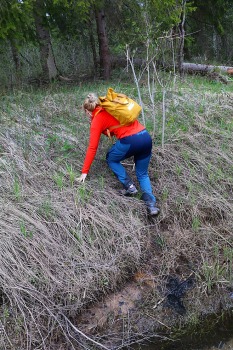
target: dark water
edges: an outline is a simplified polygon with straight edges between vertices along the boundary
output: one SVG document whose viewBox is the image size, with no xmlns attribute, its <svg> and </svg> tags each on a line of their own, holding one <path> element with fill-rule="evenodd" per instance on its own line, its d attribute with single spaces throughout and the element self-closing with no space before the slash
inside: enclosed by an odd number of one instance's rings
<svg viewBox="0 0 233 350">
<path fill-rule="evenodd" d="M 201 347 L 201 344 L 199 347 L 195 347 L 193 348 L 187 345 L 184 345 L 178 349 L 187 350 L 233 350 L 233 338 L 229 340 L 223 340 L 225 339 L 219 340 L 214 342 L 214 345 L 209 346 Z M 158 349 L 157 346 L 150 345 L 145 347 L 145 350 L 156 350 Z M 176 349 L 175 347 L 171 347 L 170 349 L 168 346 L 167 350 L 171 350 Z"/>
<path fill-rule="evenodd" d="M 233 350 L 233 312 L 230 318 L 226 318 L 225 320 L 218 321 L 213 329 L 209 332 L 199 335 L 198 336 L 198 332 L 195 337 L 191 337 L 190 342 L 188 342 L 189 338 L 185 339 L 184 342 L 179 345 L 178 348 L 174 347 L 168 348 L 167 350 L 206 350 L 214 350 L 218 349 L 225 350 Z M 208 329 L 208 323 L 207 325 L 203 325 L 203 329 Z M 199 331 L 202 332 L 202 330 Z"/>
<path fill-rule="evenodd" d="M 231 340 L 227 341 L 221 341 L 216 345 L 209 347 L 204 348 L 204 350 L 219 350 L 217 349 L 226 350 L 233 350 L 233 337 Z"/>
<path fill-rule="evenodd" d="M 142 350 L 163 350 L 161 349 L 168 350 L 233 350 L 233 334 L 231 334 L 232 338 L 228 339 L 226 336 L 222 338 L 220 337 L 217 339 L 211 339 L 210 335 L 207 336 L 206 340 L 203 341 L 203 344 L 200 343 L 199 345 L 192 345 L 193 341 L 191 339 L 191 343 L 189 345 L 187 344 L 188 340 L 189 339 L 186 340 L 184 344 L 178 344 L 180 345 L 174 344 L 168 345 L 164 348 L 154 344 L 153 343 L 138 347 Z M 204 343 L 211 343 L 208 345 L 204 345 Z"/>
<path fill-rule="evenodd" d="M 228 311 L 220 317 L 219 315 L 214 315 L 210 316 L 203 321 L 199 326 L 199 328 L 193 330 L 189 330 L 187 334 L 181 338 L 176 340 L 170 341 L 167 343 L 159 343 L 156 339 L 155 341 L 151 340 L 148 344 L 135 347 L 135 349 L 146 350 L 220 350 L 233 350 L 233 310 Z"/>
</svg>

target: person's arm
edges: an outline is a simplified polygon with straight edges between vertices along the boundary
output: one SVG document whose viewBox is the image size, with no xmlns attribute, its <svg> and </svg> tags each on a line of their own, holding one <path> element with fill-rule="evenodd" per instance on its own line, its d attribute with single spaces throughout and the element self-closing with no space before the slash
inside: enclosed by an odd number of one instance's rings
<svg viewBox="0 0 233 350">
<path fill-rule="evenodd" d="M 82 169 L 82 173 L 80 177 L 76 181 L 83 182 L 84 182 L 88 173 L 92 163 L 95 157 L 98 147 L 101 134 L 101 125 L 99 125 L 98 120 L 94 119 L 93 120 L 90 129 L 90 137 L 89 144 L 87 149 L 85 158 Z"/>
</svg>

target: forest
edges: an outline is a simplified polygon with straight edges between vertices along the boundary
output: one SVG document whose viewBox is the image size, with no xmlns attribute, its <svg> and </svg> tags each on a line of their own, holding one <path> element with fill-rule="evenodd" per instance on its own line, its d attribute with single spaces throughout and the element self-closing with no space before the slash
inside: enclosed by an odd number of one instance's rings
<svg viewBox="0 0 233 350">
<path fill-rule="evenodd" d="M 135 64 L 141 60 L 154 60 L 157 64 L 172 71 L 174 64 L 182 75 L 184 68 L 183 63 L 187 62 L 227 66 L 232 66 L 233 54 L 232 24 L 233 18 L 233 5 L 231 0 L 209 0 L 204 2 L 199 0 L 148 0 L 144 1 L 124 0 L 117 1 L 99 0 L 94 1 L 64 0 L 2 0 L 0 7 L 0 69 L 1 85 L 6 86 L 31 83 L 47 83 L 54 79 L 73 80 L 100 78 L 106 80 L 110 78 L 113 70 L 116 66 L 126 67 L 129 55 L 134 57 Z"/>
</svg>

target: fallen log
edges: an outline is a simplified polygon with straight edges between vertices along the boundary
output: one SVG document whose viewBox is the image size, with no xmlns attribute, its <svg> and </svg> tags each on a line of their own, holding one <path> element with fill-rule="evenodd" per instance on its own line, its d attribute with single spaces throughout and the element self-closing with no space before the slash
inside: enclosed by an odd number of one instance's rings
<svg viewBox="0 0 233 350">
<path fill-rule="evenodd" d="M 233 67 L 219 65 L 221 66 L 213 65 L 202 64 L 190 63 L 183 63 L 182 67 L 185 73 L 194 74 L 202 74 L 204 75 L 208 73 L 215 72 L 227 73 L 229 75 L 233 75 Z M 111 57 L 111 64 L 113 68 L 117 66 L 123 67 L 127 66 L 127 61 L 126 57 Z M 138 58 L 133 58 L 133 62 L 135 66 L 141 66 L 146 64 L 146 60 Z M 157 66 L 162 68 L 166 70 L 169 70 L 174 67 L 171 65 L 167 65 L 163 63 L 159 62 L 157 62 Z"/>
<path fill-rule="evenodd" d="M 233 67 L 225 66 L 207 65 L 203 64 L 187 63 L 183 63 L 183 68 L 185 72 L 190 73 L 198 73 L 203 74 L 216 71 L 223 72 L 229 74 L 229 75 L 233 75 Z"/>
</svg>

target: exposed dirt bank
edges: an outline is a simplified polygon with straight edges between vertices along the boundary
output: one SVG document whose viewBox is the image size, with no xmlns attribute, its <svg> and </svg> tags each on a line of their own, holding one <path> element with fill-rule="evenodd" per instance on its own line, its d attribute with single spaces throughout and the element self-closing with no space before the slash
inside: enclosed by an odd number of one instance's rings
<svg viewBox="0 0 233 350">
<path fill-rule="evenodd" d="M 200 293 L 200 289 L 196 283 L 184 293 L 180 300 L 169 300 L 169 292 L 166 288 L 166 281 L 162 282 L 153 270 L 153 262 L 149 262 L 143 271 L 138 272 L 133 276 L 132 280 L 125 285 L 124 288 L 115 293 L 109 295 L 87 309 L 76 321 L 80 328 L 85 334 L 95 338 L 101 339 L 103 345 L 110 349 L 117 347 L 134 345 L 132 343 L 146 343 L 147 339 L 156 345 L 156 349 L 178 349 L 180 343 L 182 350 L 185 343 L 188 348 L 192 344 L 203 346 L 208 338 L 208 334 L 215 329 L 226 318 L 231 320 L 227 323 L 232 326 L 233 314 L 233 294 L 233 289 L 223 287 L 212 291 L 211 296 L 206 293 Z M 184 282 L 194 274 L 187 276 L 184 267 L 184 273 L 179 276 Z M 178 305 L 180 301 L 183 309 Z M 211 339 L 206 344 L 211 343 Z"/>
</svg>

